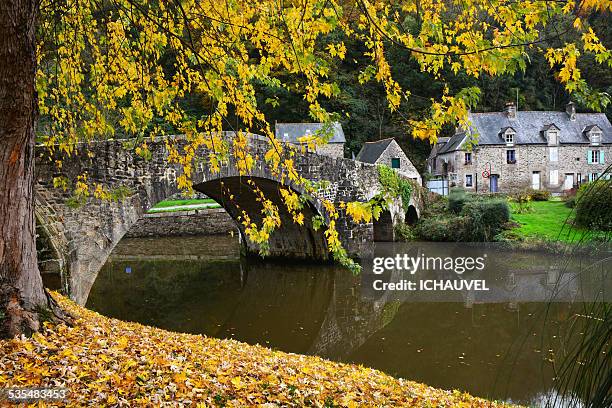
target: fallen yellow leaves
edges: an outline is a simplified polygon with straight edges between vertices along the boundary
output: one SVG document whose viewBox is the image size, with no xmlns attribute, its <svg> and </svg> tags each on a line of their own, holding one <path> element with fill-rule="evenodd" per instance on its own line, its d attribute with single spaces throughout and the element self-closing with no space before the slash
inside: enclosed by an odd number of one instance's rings
<svg viewBox="0 0 612 408">
<path fill-rule="evenodd" d="M 276 407 L 281 406 L 332 406 L 355 407 L 369 406 L 448 407 L 501 407 L 506 405 L 487 401 L 456 391 L 444 391 L 413 382 L 394 378 L 372 369 L 327 361 L 320 358 L 276 351 L 231 340 L 222 340 L 195 335 L 175 333 L 105 317 L 76 305 L 60 295 L 53 295 L 61 305 L 77 318 L 74 327 L 45 324 L 44 332 L 31 337 L 0 341 L 0 387 L 25 386 L 67 387 L 70 391 L 69 400 L 63 404 L 70 406 L 143 406 L 176 405 L 241 407 L 246 406 Z"/>
</svg>

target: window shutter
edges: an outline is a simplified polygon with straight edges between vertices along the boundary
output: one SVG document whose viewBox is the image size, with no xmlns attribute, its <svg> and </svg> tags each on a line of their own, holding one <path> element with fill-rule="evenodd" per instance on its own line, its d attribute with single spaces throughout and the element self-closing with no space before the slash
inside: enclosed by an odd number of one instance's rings
<svg viewBox="0 0 612 408">
<path fill-rule="evenodd" d="M 605 163 L 604 156 L 604 150 L 600 150 L 600 163 L 603 164 Z"/>
<path fill-rule="evenodd" d="M 592 164 L 592 159 L 591 150 L 587 150 L 587 160 L 588 164 Z"/>
</svg>

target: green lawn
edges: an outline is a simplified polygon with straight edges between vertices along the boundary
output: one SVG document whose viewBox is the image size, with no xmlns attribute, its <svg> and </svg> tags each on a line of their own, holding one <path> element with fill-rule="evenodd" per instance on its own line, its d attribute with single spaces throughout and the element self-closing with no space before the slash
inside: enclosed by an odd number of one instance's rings
<svg viewBox="0 0 612 408">
<path fill-rule="evenodd" d="M 593 234 L 593 231 L 571 226 L 572 214 L 572 209 L 565 206 L 564 202 L 560 201 L 533 201 L 531 212 L 522 214 L 513 213 L 511 218 L 522 225 L 512 231 L 525 238 L 534 238 L 551 241 L 578 242 L 586 235 L 585 239 L 589 241 Z"/>
<path fill-rule="evenodd" d="M 150 213 L 173 212 L 197 209 L 215 208 L 219 208 L 221 206 L 212 199 L 185 199 L 181 200 L 168 200 L 162 201 L 158 203 L 148 211 Z M 190 206 L 186 208 L 180 208 L 186 206 Z"/>
<path fill-rule="evenodd" d="M 217 203 L 213 199 L 207 198 L 209 199 L 193 199 L 171 200 L 165 200 L 158 203 L 152 208 L 163 208 L 168 207 L 188 205 L 201 204 L 206 204 Z"/>
</svg>

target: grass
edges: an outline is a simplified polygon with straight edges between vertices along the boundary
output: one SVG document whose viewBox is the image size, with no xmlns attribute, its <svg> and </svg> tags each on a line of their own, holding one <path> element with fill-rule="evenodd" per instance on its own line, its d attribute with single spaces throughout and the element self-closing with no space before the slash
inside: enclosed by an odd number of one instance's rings
<svg viewBox="0 0 612 408">
<path fill-rule="evenodd" d="M 158 209 L 159 208 L 164 208 L 169 207 L 189 205 L 200 204 L 206 204 L 217 203 L 212 199 L 208 198 L 206 199 L 193 199 L 171 200 L 165 200 L 158 203 L 152 208 Z"/>
<path fill-rule="evenodd" d="M 531 204 L 532 208 L 531 212 L 520 214 L 513 212 L 511 218 L 522 225 L 511 231 L 523 238 L 537 239 L 550 241 L 577 242 L 584 238 L 587 242 L 594 236 L 593 231 L 586 229 L 576 227 L 571 225 L 572 217 L 572 209 L 565 206 L 564 201 L 533 201 Z M 513 203 L 512 207 L 514 210 L 515 206 Z"/>
<path fill-rule="evenodd" d="M 148 212 L 149 213 L 176 212 L 188 210 L 192 210 L 212 208 L 219 208 L 221 207 L 217 202 L 212 199 L 208 198 L 209 199 L 194 199 L 172 200 L 165 200 L 160 202 L 150 209 Z M 181 208 L 186 206 L 190 206 L 186 208 Z"/>
</svg>

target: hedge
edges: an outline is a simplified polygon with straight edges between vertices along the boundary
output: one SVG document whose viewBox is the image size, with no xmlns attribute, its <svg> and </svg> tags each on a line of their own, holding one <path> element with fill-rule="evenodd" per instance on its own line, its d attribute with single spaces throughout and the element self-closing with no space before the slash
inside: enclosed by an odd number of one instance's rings
<svg viewBox="0 0 612 408">
<path fill-rule="evenodd" d="M 415 227 L 415 232 L 418 238 L 426 241 L 443 242 L 449 242 L 464 241 L 464 232 L 469 221 L 466 217 L 456 215 L 454 216 L 441 216 L 422 218 Z"/>
<path fill-rule="evenodd" d="M 510 209 L 505 199 L 475 199 L 471 200 L 467 197 L 463 200 L 460 193 L 455 201 L 449 198 L 449 208 L 456 209 L 458 204 L 462 208 L 459 214 L 448 213 L 444 214 L 437 214 L 422 218 L 416 226 L 414 231 L 418 238 L 426 241 L 445 242 L 469 241 L 477 242 L 490 241 L 503 230 L 504 226 L 510 219 Z"/>
<path fill-rule="evenodd" d="M 469 224 L 464 232 L 464 239 L 470 241 L 491 241 L 497 234 L 501 232 L 504 226 L 510 219 L 510 210 L 507 201 L 500 199 L 494 200 L 483 200 L 471 201 L 465 204 L 461 213 L 469 219 Z"/>
</svg>

